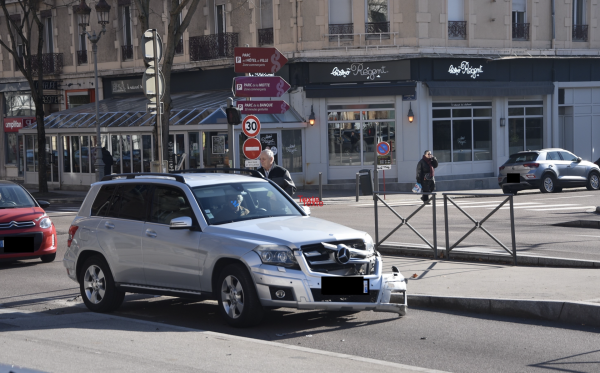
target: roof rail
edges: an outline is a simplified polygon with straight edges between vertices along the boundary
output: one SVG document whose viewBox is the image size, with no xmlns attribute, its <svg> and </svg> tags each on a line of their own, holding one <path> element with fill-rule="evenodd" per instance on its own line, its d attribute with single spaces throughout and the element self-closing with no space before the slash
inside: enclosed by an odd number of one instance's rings
<svg viewBox="0 0 600 373">
<path fill-rule="evenodd" d="M 125 177 L 127 179 L 133 179 L 137 177 L 150 176 L 157 176 L 174 178 L 177 182 L 185 183 L 185 180 L 183 176 L 166 173 L 129 173 L 125 174 L 114 174 L 108 175 L 103 177 L 101 181 L 109 181 L 117 178 L 121 178 Z"/>
<path fill-rule="evenodd" d="M 256 170 L 243 169 L 235 168 L 203 168 L 201 169 L 190 169 L 174 171 L 171 171 L 171 173 L 210 173 L 225 172 L 229 173 L 231 171 L 235 171 L 249 173 L 251 177 L 265 178 L 262 174 Z"/>
</svg>

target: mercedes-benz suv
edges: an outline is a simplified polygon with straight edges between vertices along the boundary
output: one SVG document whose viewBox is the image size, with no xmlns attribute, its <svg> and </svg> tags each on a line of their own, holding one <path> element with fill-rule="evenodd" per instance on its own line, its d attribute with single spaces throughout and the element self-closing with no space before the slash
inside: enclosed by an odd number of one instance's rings
<svg viewBox="0 0 600 373">
<path fill-rule="evenodd" d="M 83 301 L 91 311 L 109 312 L 117 309 L 123 301 L 125 292 L 142 293 L 217 300 L 219 311 L 231 326 L 247 326 L 259 323 L 267 310 L 280 307 L 342 311 L 370 310 L 406 314 L 406 281 L 399 271 L 384 275 L 381 257 L 375 249 L 373 240 L 367 233 L 309 216 L 309 209 L 300 206 L 276 184 L 252 171 L 252 176 L 230 173 L 212 173 L 208 170 L 195 170 L 174 174 L 142 174 L 110 175 L 92 186 L 69 230 L 68 247 L 63 262 L 71 279 L 79 283 Z"/>
</svg>

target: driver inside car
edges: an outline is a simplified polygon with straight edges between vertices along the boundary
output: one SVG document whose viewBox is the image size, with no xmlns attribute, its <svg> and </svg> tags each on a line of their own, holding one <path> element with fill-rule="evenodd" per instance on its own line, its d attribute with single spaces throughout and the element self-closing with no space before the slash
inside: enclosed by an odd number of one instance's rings
<svg viewBox="0 0 600 373">
<path fill-rule="evenodd" d="M 216 219 L 219 221 L 226 221 L 235 220 L 250 213 L 248 209 L 242 206 L 243 196 L 241 195 L 234 195 L 228 197 L 224 207 L 216 214 Z"/>
</svg>

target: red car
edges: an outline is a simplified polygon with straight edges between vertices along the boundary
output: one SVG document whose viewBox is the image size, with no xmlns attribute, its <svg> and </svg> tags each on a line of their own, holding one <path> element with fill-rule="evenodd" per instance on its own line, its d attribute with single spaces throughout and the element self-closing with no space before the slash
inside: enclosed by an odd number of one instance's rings
<svg viewBox="0 0 600 373">
<path fill-rule="evenodd" d="M 57 247 L 56 230 L 54 225 L 43 209 L 49 207 L 50 203 L 43 201 L 36 201 L 27 190 L 20 185 L 9 181 L 0 181 L 0 261 L 18 260 L 40 258 L 44 264 L 55 260 Z"/>
</svg>

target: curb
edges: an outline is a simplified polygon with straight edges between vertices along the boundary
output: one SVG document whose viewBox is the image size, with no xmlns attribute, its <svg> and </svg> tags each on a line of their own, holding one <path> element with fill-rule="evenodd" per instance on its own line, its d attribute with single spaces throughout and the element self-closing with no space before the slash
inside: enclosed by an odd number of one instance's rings
<svg viewBox="0 0 600 373">
<path fill-rule="evenodd" d="M 531 300 L 453 297 L 420 295 L 412 295 L 408 294 L 408 306 L 430 308 L 435 308 L 514 317 L 532 318 L 534 319 L 600 327 L 600 305 L 581 302 L 559 301 L 543 301 Z"/>
<path fill-rule="evenodd" d="M 517 265 L 582 268 L 600 268 L 600 261 L 593 261 L 554 257 L 546 257 L 527 255 L 517 255 Z M 497 263 L 514 264 L 513 257 L 507 254 L 491 254 L 468 252 L 463 251 L 457 252 L 452 252 L 449 259 L 446 255 L 446 250 L 438 248 L 438 257 L 445 260 L 474 260 Z M 382 254 L 396 256 L 414 256 L 429 257 L 433 258 L 433 253 L 431 249 L 427 249 L 405 246 L 382 245 L 376 249 Z"/>
</svg>

